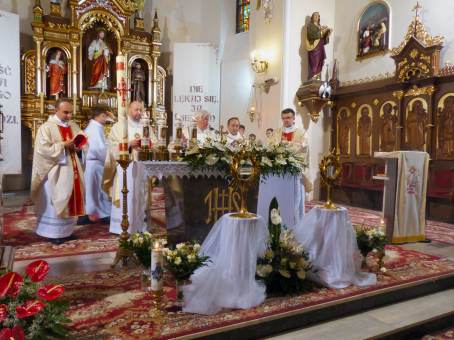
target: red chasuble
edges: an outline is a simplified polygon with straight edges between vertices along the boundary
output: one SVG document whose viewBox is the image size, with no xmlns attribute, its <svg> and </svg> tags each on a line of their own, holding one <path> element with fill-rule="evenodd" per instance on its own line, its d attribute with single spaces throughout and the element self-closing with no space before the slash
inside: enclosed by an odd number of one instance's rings
<svg viewBox="0 0 454 340">
<path fill-rule="evenodd" d="M 78 170 L 76 156 L 77 158 L 76 152 L 70 152 L 71 160 L 73 167 L 74 176 L 73 185 L 73 190 L 70 198 L 68 204 L 68 213 L 70 217 L 85 215 L 84 202 L 81 187 L 80 175 Z M 60 133 L 62 137 L 63 141 L 67 141 L 73 139 L 72 129 L 68 126 L 69 127 L 58 126 Z"/>
<path fill-rule="evenodd" d="M 294 139 L 293 138 L 294 132 L 289 132 L 287 133 L 283 132 L 282 135 L 282 140 L 290 142 Z"/>
</svg>

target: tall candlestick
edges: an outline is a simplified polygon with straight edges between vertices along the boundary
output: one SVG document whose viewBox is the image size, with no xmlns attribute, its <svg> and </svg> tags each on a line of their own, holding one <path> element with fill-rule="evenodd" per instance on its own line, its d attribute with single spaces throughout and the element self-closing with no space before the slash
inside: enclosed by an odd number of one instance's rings
<svg viewBox="0 0 454 340">
<path fill-rule="evenodd" d="M 161 246 L 159 242 L 155 242 L 151 255 L 151 290 L 156 292 L 157 291 L 161 291 L 163 288 L 163 257 L 162 250 Z"/>
<path fill-rule="evenodd" d="M 128 125 L 126 113 L 126 99 L 127 88 L 125 78 L 126 80 L 126 59 L 124 55 L 120 54 L 116 56 L 116 68 L 117 90 L 117 107 L 118 121 L 121 125 L 122 129 L 122 142 L 119 146 L 119 155 L 120 159 L 124 158 L 129 157 L 128 148 Z"/>
<path fill-rule="evenodd" d="M 39 93 L 40 103 L 40 113 L 41 117 L 44 117 L 44 93 L 42 92 Z"/>
</svg>

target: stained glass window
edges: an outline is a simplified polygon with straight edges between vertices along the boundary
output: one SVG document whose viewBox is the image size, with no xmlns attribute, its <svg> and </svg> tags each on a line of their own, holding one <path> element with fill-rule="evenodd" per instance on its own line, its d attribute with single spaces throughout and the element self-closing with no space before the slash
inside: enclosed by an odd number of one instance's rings
<svg viewBox="0 0 454 340">
<path fill-rule="evenodd" d="M 236 0 L 237 2 L 236 28 L 236 33 L 246 32 L 249 31 L 250 13 L 250 0 Z"/>
</svg>

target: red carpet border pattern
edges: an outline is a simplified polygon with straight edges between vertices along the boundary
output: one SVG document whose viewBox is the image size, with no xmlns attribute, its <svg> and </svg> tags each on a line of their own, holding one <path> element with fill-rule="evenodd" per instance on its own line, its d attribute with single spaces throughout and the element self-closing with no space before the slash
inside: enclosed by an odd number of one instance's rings
<svg viewBox="0 0 454 340">
<path fill-rule="evenodd" d="M 192 334 L 203 331 L 212 331 L 218 328 L 292 311 L 301 311 L 312 306 L 378 291 L 382 289 L 429 278 L 433 278 L 454 272 L 454 263 L 434 256 L 430 256 L 414 251 L 407 251 L 397 246 L 389 246 L 386 251 L 385 264 L 389 271 L 378 276 L 378 285 L 371 287 L 358 287 L 352 286 L 339 290 L 319 288 L 295 297 L 279 297 L 267 299 L 262 305 L 246 310 L 227 310 L 215 315 L 207 316 L 176 312 L 166 314 L 162 322 L 158 324 L 150 317 L 149 312 L 152 307 L 152 298 L 149 293 L 141 291 L 139 285 L 139 270 L 124 271 L 120 270 L 94 273 L 77 274 L 66 276 L 61 280 L 66 286 L 65 296 L 72 302 L 67 316 L 72 320 L 71 331 L 72 338 L 98 338 L 114 340 L 142 338 L 151 339 L 163 339 Z M 170 305 L 175 297 L 175 292 L 172 282 L 166 279 L 165 291 Z"/>
<path fill-rule="evenodd" d="M 60 245 L 54 245 L 35 234 L 36 220 L 33 206 L 24 206 L 20 208 L 4 208 L 4 232 L 3 239 L 5 245 L 17 246 L 15 260 L 27 260 L 39 258 L 45 258 L 115 251 L 118 244 L 118 236 L 109 233 L 107 224 L 94 224 L 77 226 L 75 232 L 76 239 Z M 454 245 L 454 225 L 441 222 L 427 221 L 426 236 L 431 240 Z M 353 224 L 380 225 L 380 212 L 353 207 L 347 207 Z M 152 219 L 154 224 L 164 227 L 165 223 L 164 195 L 161 188 L 157 188 L 153 195 Z M 321 202 L 312 201 L 306 203 L 306 211 Z"/>
</svg>

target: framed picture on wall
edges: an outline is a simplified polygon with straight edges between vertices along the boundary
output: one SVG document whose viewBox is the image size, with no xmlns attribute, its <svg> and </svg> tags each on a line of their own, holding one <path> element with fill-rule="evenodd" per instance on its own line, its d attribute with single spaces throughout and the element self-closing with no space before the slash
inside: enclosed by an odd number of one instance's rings
<svg viewBox="0 0 454 340">
<path fill-rule="evenodd" d="M 359 18 L 357 32 L 357 60 L 359 60 L 370 57 L 386 53 L 389 49 L 390 23 L 390 9 L 387 3 L 383 1 L 373 1 L 363 11 Z"/>
</svg>

